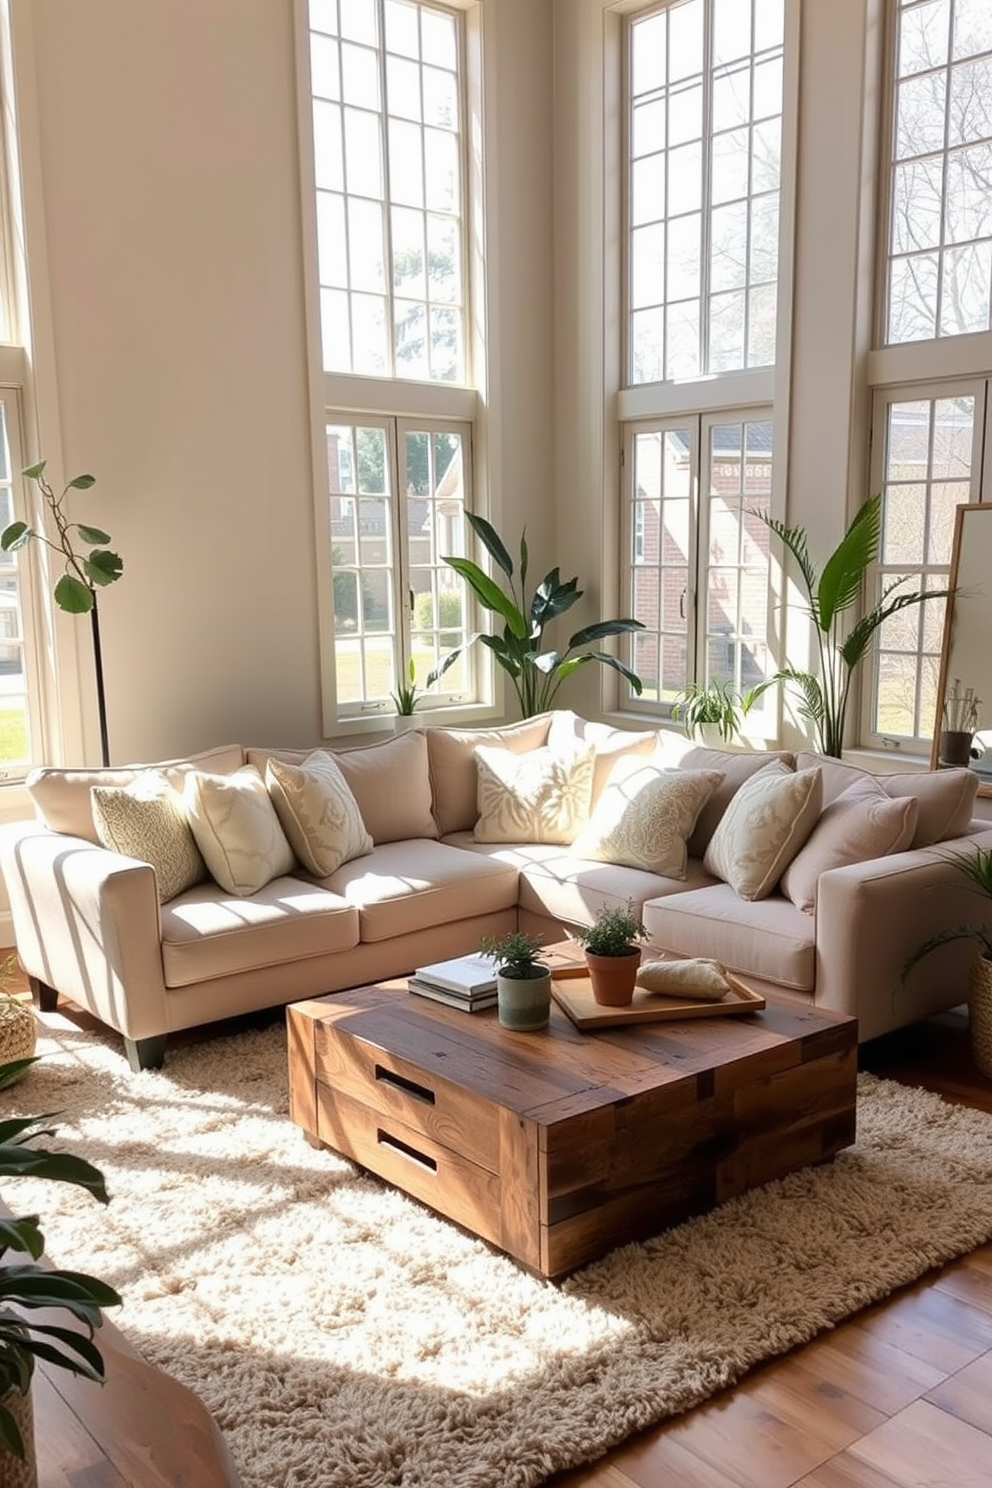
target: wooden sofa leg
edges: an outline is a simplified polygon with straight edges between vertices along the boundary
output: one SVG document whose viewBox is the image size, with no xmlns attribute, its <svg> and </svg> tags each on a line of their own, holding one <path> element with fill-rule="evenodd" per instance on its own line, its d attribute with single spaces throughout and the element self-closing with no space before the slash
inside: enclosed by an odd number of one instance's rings
<svg viewBox="0 0 992 1488">
<path fill-rule="evenodd" d="M 28 980 L 34 1004 L 40 1011 L 47 1012 L 56 1011 L 59 996 L 58 991 L 33 976 L 29 976 Z"/>
<path fill-rule="evenodd" d="M 166 1035 L 134 1040 L 125 1037 L 124 1041 L 128 1062 L 132 1071 L 137 1073 L 143 1070 L 160 1068 L 164 1065 L 166 1042 Z"/>
</svg>

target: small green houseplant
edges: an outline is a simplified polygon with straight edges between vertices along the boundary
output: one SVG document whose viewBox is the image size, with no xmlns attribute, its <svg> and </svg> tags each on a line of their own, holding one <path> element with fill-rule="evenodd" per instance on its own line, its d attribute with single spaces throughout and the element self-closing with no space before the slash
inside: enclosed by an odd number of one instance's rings
<svg viewBox="0 0 992 1488">
<path fill-rule="evenodd" d="M 979 950 L 971 969 L 968 993 L 969 1019 L 972 1047 L 976 1063 L 983 1074 L 992 1078 L 992 849 L 977 848 L 973 851 L 951 852 L 944 855 L 960 873 L 971 891 L 989 902 L 990 923 L 977 922 L 946 927 L 925 940 L 908 959 L 901 972 L 896 993 L 902 990 L 915 966 L 939 947 L 960 940 L 973 940 Z"/>
<path fill-rule="evenodd" d="M 890 617 L 905 608 L 951 595 L 952 589 L 900 592 L 903 580 L 897 579 L 887 585 L 874 605 L 844 633 L 846 613 L 860 601 L 867 572 L 876 560 L 880 544 L 882 520 L 881 493 L 876 493 L 858 510 L 841 541 L 818 574 L 809 554 L 806 530 L 800 526 L 788 526 L 762 511 L 754 512 L 782 542 L 796 563 L 807 597 L 807 611 L 813 623 L 818 653 L 817 674 L 787 665 L 752 690 L 752 702 L 767 688 L 780 681 L 793 685 L 800 695 L 799 713 L 813 725 L 817 748 L 826 756 L 841 758 L 848 706 L 855 673 L 868 654 L 877 632 Z"/>
<path fill-rule="evenodd" d="M 642 622 L 628 618 L 602 620 L 572 633 L 563 651 L 553 647 L 544 639 L 547 627 L 583 597 L 576 578 L 562 580 L 557 566 L 547 573 L 527 599 L 528 552 L 525 530 L 520 539 L 519 576 L 508 550 L 490 523 L 478 515 L 466 513 L 467 521 L 507 581 L 504 587 L 469 558 L 446 556 L 442 559 L 466 580 L 481 605 L 503 620 L 502 632 L 473 636 L 489 649 L 514 686 L 523 718 L 549 711 L 562 684 L 579 669 L 593 662 L 608 666 L 621 674 L 639 696 L 643 688 L 640 678 L 615 655 L 589 647 L 606 638 L 643 629 Z M 460 654 L 455 650 L 446 661 L 447 666 Z"/>
<path fill-rule="evenodd" d="M 22 470 L 24 478 L 36 483 L 55 526 L 57 540 L 53 541 L 41 531 L 22 521 L 11 522 L 0 534 L 0 549 L 6 552 L 16 551 L 34 540 L 51 549 L 62 560 L 63 570 L 54 585 L 54 598 L 59 608 L 71 614 L 90 614 L 97 688 L 103 765 L 109 765 L 109 747 L 97 594 L 97 590 L 117 581 L 123 573 L 123 561 L 119 554 L 106 548 L 113 539 L 101 529 L 69 520 L 64 506 L 70 490 L 87 491 L 96 483 L 91 474 L 81 474 L 69 480 L 59 495 L 44 476 L 47 461 L 41 461 Z"/>
<path fill-rule="evenodd" d="M 0 1448 L 23 1460 L 33 1444 L 25 1440 L 17 1419 L 17 1397 L 28 1396 L 35 1362 L 39 1359 L 95 1381 L 104 1380 L 104 1360 L 93 1342 L 94 1332 L 103 1322 L 101 1309 L 122 1302 L 115 1289 L 86 1274 L 36 1265 L 45 1245 L 37 1215 L 16 1218 L 0 1216 Z M 0 1119 L 0 1177 L 28 1176 L 70 1183 L 87 1189 L 101 1204 L 109 1201 L 102 1172 L 84 1159 L 36 1144 L 53 1135 L 50 1114 Z M 28 1323 L 21 1313 L 43 1308 L 63 1310 L 84 1327 L 85 1332 L 52 1323 Z M 14 1083 L 35 1060 L 27 1059 L 0 1063 L 0 1089 Z M 27 1254 L 29 1262 L 10 1261 L 11 1254 Z"/>
<path fill-rule="evenodd" d="M 550 973 L 547 966 L 538 958 L 543 942 L 521 931 L 513 931 L 502 937 L 485 936 L 480 940 L 479 951 L 497 963 L 497 1005 L 499 1021 L 503 1026 L 520 1031 L 535 1031 L 547 1026 L 550 1014 Z"/>
<path fill-rule="evenodd" d="M 671 713 L 673 720 L 682 721 L 690 738 L 701 737 L 704 741 L 710 727 L 721 742 L 729 743 L 740 734 L 742 721 L 758 696 L 754 688 L 740 694 L 730 681 L 718 682 L 712 681 L 704 685 L 691 683 L 680 693 L 672 704 Z"/>
<path fill-rule="evenodd" d="M 601 905 L 592 926 L 574 928 L 572 935 L 584 945 L 594 998 L 598 1003 L 608 1006 L 624 1006 L 632 1001 L 640 957 L 639 942 L 646 938 L 647 931 L 633 910 L 632 901 L 628 900 L 626 907 Z"/>
<path fill-rule="evenodd" d="M 413 715 L 419 698 L 419 690 L 416 683 L 416 667 L 412 656 L 408 663 L 406 683 L 400 682 L 391 694 L 397 715 L 401 717 L 408 717 Z"/>
</svg>

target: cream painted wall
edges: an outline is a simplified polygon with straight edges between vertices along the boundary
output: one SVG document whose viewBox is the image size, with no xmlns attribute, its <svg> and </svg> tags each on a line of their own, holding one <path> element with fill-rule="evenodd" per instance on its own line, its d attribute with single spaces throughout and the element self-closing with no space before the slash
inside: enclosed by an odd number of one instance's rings
<svg viewBox="0 0 992 1488">
<path fill-rule="evenodd" d="M 292 0 L 85 0 L 30 0 L 29 21 L 34 57 L 42 212 L 28 229 L 47 240 L 57 405 L 39 408 L 42 454 L 70 475 L 88 469 L 98 480 L 80 515 L 110 530 L 126 561 L 125 577 L 101 603 L 112 758 L 119 761 L 179 754 L 226 740 L 304 745 L 320 739 L 316 586 Z M 483 0 L 487 76 L 489 305 L 491 351 L 484 436 L 494 513 L 508 533 L 526 519 L 539 562 L 551 553 L 554 517 L 551 225 L 551 0 Z M 88 671 L 78 692 L 66 667 L 63 709 L 92 708 Z M 99 758 L 94 717 L 87 720 L 88 757 Z"/>
</svg>

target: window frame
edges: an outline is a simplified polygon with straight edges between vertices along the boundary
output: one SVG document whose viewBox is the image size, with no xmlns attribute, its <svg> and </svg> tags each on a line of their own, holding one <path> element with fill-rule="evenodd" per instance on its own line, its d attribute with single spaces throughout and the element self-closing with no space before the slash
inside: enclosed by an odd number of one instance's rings
<svg viewBox="0 0 992 1488">
<path fill-rule="evenodd" d="M 44 632 L 40 599 L 46 554 L 37 543 L 31 543 L 9 555 L 16 571 L 24 702 L 28 749 L 24 764 L 5 765 L 0 761 L 0 786 L 21 785 L 34 767 L 47 757 L 48 709 L 46 703 L 46 681 L 42 666 L 42 640 Z M 20 472 L 24 469 L 23 395 L 20 388 L 0 383 L 0 402 L 4 410 L 4 426 L 7 434 L 12 520 L 22 520 L 36 528 L 44 526 L 45 514 L 43 508 L 33 506 L 29 489 Z"/>
</svg>

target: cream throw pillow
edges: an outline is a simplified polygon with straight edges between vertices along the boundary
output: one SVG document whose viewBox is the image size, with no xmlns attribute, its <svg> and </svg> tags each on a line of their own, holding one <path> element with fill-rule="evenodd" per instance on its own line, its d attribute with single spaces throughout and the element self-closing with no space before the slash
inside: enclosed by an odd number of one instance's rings
<svg viewBox="0 0 992 1488">
<path fill-rule="evenodd" d="M 775 887 L 787 867 L 808 838 L 820 814 L 822 795 L 821 774 L 819 768 L 793 772 L 780 762 L 770 763 L 744 782 L 732 798 L 714 832 L 704 857 L 705 870 L 730 884 L 741 898 L 754 901 L 766 897 Z"/>
<path fill-rule="evenodd" d="M 916 798 L 891 799 L 881 782 L 869 776 L 855 782 L 824 808 L 810 836 L 783 874 L 780 891 L 805 913 L 812 914 L 815 909 L 820 874 L 833 868 L 866 861 L 909 848 L 916 830 L 919 808 Z"/>
<path fill-rule="evenodd" d="M 309 872 L 319 877 L 330 875 L 342 864 L 372 851 L 373 841 L 365 826 L 356 800 L 333 757 L 327 751 L 313 751 L 298 767 L 273 757 L 266 762 L 265 782 L 280 822 L 296 856 Z"/>
<path fill-rule="evenodd" d="M 158 771 L 142 772 L 129 786 L 93 786 L 90 793 L 92 818 L 99 841 L 105 848 L 150 863 L 155 872 L 160 903 L 164 903 L 207 877 L 207 868 L 194 840 L 181 796 Z"/>
<path fill-rule="evenodd" d="M 715 771 L 660 770 L 640 757 L 621 757 L 615 762 L 590 819 L 573 844 L 575 855 L 647 870 L 684 881 L 687 870 L 687 842 L 703 806 L 724 779 L 722 773 Z"/>
<path fill-rule="evenodd" d="M 475 840 L 488 843 L 525 842 L 571 845 L 587 818 L 591 799 L 595 757 L 593 746 L 581 746 L 561 754 L 544 746 L 521 755 L 505 749 L 479 745 L 476 750 L 478 781 L 478 818 L 474 831 Z"/>
<path fill-rule="evenodd" d="M 183 783 L 186 812 L 198 847 L 214 880 L 227 891 L 239 897 L 250 896 L 276 877 L 290 873 L 296 865 L 293 851 L 284 833 L 261 774 L 251 765 L 225 776 L 192 771 Z"/>
</svg>

